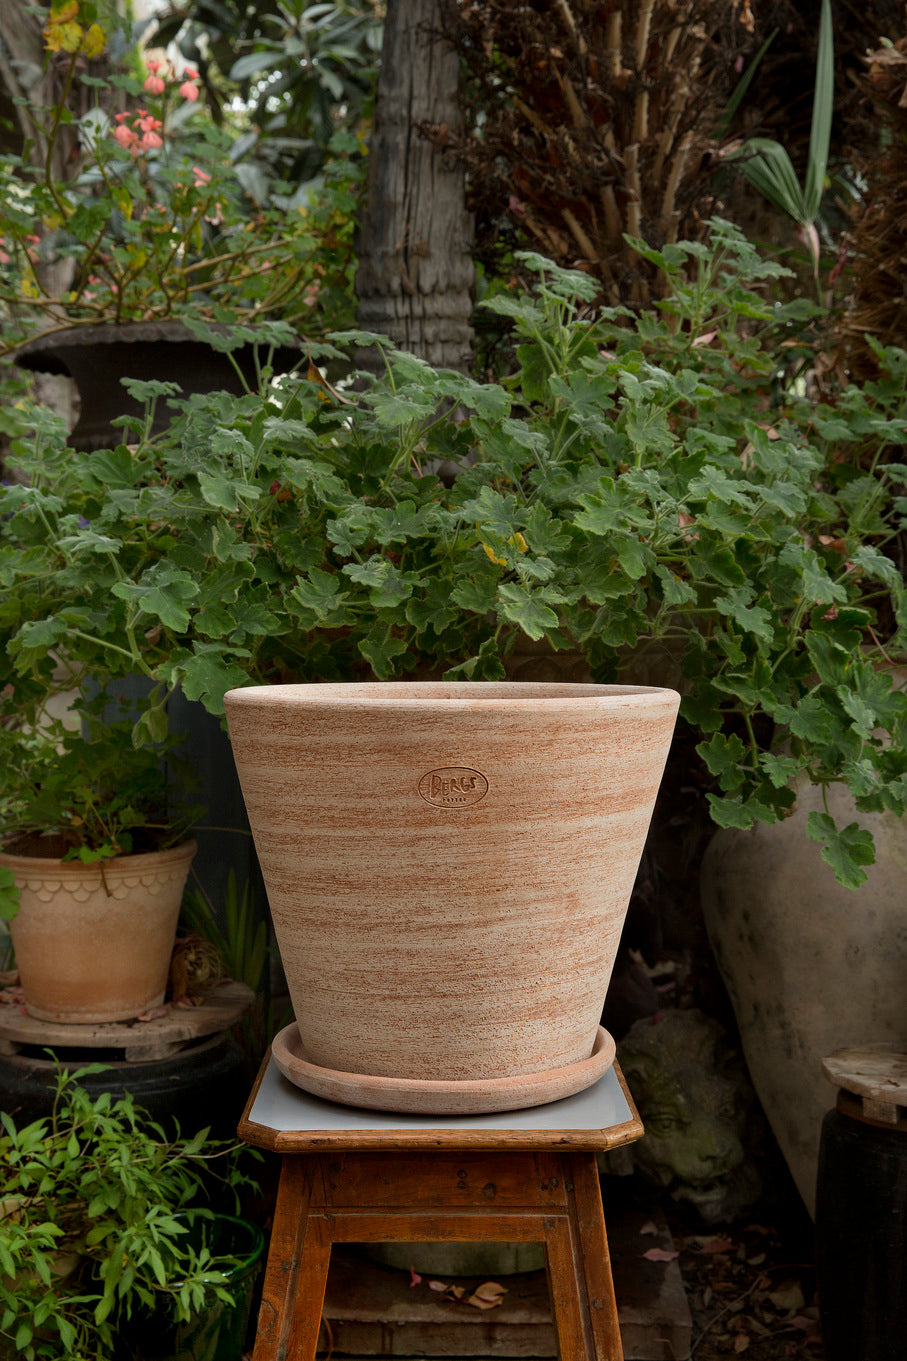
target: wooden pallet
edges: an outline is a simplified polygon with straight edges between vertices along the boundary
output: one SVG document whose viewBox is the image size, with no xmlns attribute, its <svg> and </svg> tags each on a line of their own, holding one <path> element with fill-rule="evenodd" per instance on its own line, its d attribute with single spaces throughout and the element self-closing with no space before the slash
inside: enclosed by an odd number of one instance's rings
<svg viewBox="0 0 907 1361">
<path fill-rule="evenodd" d="M 27 1047 L 64 1051 L 68 1048 L 122 1051 L 124 1061 L 152 1061 L 167 1058 L 199 1039 L 228 1030 L 239 1021 L 255 999 L 253 991 L 242 983 L 228 981 L 215 986 L 201 1005 L 187 1008 L 168 1007 L 164 1014 L 147 1021 L 132 1020 L 123 1022 L 78 1024 L 50 1022 L 30 1017 L 15 1003 L 0 1004 L 0 1054 L 17 1054 Z"/>
</svg>

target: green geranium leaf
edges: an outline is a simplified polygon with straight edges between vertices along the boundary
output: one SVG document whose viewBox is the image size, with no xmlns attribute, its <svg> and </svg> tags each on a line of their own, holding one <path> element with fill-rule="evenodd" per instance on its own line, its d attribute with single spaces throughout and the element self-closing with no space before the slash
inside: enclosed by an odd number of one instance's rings
<svg viewBox="0 0 907 1361">
<path fill-rule="evenodd" d="M 557 628 L 559 620 L 557 614 L 540 598 L 539 594 L 514 583 L 502 583 L 498 588 L 498 597 L 502 614 L 512 622 L 517 624 L 527 635 L 535 640 L 542 638 L 547 631 Z"/>
<path fill-rule="evenodd" d="M 122 547 L 122 540 L 95 532 L 89 529 L 85 529 L 74 535 L 64 535 L 59 538 L 58 543 L 61 550 L 75 557 L 84 553 L 94 553 L 106 555 L 118 553 Z"/>
<path fill-rule="evenodd" d="M 20 905 L 19 892 L 13 871 L 4 866 L 0 866 L 0 920 L 10 921 L 17 915 Z M 11 1276 L 15 1274 L 12 1268 L 7 1274 Z"/>
<path fill-rule="evenodd" d="M 698 754 L 703 758 L 710 772 L 718 777 L 722 790 L 732 791 L 740 787 L 746 777 L 744 762 L 746 749 L 740 738 L 734 734 L 728 737 L 721 733 L 717 733 L 707 742 L 700 743 L 697 749 Z"/>
<path fill-rule="evenodd" d="M 851 719 L 854 727 L 862 738 L 869 739 L 878 721 L 875 711 L 860 694 L 856 693 L 846 685 L 837 686 L 836 693 L 844 709 Z"/>
<path fill-rule="evenodd" d="M 481 643 L 479 652 L 458 665 L 444 672 L 443 680 L 501 680 L 505 678 L 506 671 L 500 656 L 499 645 L 496 637 L 492 636 Z"/>
<path fill-rule="evenodd" d="M 199 487 L 204 500 L 213 507 L 231 512 L 239 511 L 245 502 L 258 500 L 262 493 L 260 488 L 243 480 L 231 478 L 226 475 L 199 472 L 198 477 Z"/>
<path fill-rule="evenodd" d="M 831 685 L 837 685 L 844 682 L 850 668 L 852 654 L 840 645 L 830 635 L 811 630 L 806 636 L 806 646 L 811 660 L 820 679 Z"/>
<path fill-rule="evenodd" d="M 769 610 L 761 606 L 751 604 L 752 594 L 750 590 L 745 588 L 734 588 L 716 598 L 715 604 L 720 612 L 734 620 L 741 628 L 762 638 L 770 643 L 773 639 L 772 616 Z"/>
<path fill-rule="evenodd" d="M 339 627 L 351 622 L 353 617 L 347 605 L 348 593 L 342 590 L 343 582 L 339 575 L 313 567 L 306 578 L 298 580 L 290 595 L 314 615 L 317 620 L 330 627 Z"/>
<path fill-rule="evenodd" d="M 788 756 L 778 755 L 768 752 L 762 752 L 759 757 L 760 766 L 764 769 L 774 787 L 779 789 L 787 786 L 801 770 L 801 763 Z"/>
<path fill-rule="evenodd" d="M 796 705 L 796 711 L 790 721 L 790 729 L 793 734 L 805 740 L 821 744 L 830 742 L 836 730 L 837 725 L 835 717 L 817 696 L 806 696 Z"/>
<path fill-rule="evenodd" d="M 712 819 L 719 827 L 743 830 L 748 830 L 752 827 L 755 820 L 753 813 L 748 809 L 740 798 L 722 798 L 710 792 L 707 796 Z"/>
<path fill-rule="evenodd" d="M 167 397 L 177 397 L 181 395 L 181 388 L 175 383 L 157 380 L 141 380 L 125 377 L 120 380 L 123 386 L 132 398 L 141 405 Z"/>
<path fill-rule="evenodd" d="M 696 590 L 686 581 L 664 566 L 659 565 L 655 569 L 655 573 L 658 579 L 662 584 L 664 604 L 670 607 L 694 603 L 697 598 Z"/>
<path fill-rule="evenodd" d="M 143 613 L 159 619 L 167 627 L 177 632 L 184 632 L 189 626 L 190 616 L 186 606 L 199 592 L 198 583 L 185 571 L 156 564 L 145 575 L 140 582 L 117 582 L 111 588 L 112 594 L 122 599 L 135 602 Z"/>
<path fill-rule="evenodd" d="M 494 607 L 497 597 L 498 573 L 483 566 L 479 566 L 471 572 L 470 576 L 459 580 L 450 593 L 451 600 L 461 608 L 471 613 L 484 614 Z"/>
<path fill-rule="evenodd" d="M 184 653 L 174 660 L 170 673 L 174 682 L 180 679 L 184 695 L 191 700 L 199 700 L 210 713 L 220 715 L 224 713 L 223 696 L 229 690 L 247 683 L 248 675 L 237 662 L 229 659 L 217 645 L 198 644 L 193 654 Z M 232 655 L 239 658 L 250 655 L 243 650 L 233 647 L 231 651 Z"/>
<path fill-rule="evenodd" d="M 412 593 L 414 580 L 418 579 L 412 574 L 405 574 L 389 559 L 374 555 L 365 564 L 346 563 L 341 570 L 344 575 L 368 588 L 370 601 L 377 609 L 393 609 L 409 598 Z"/>
<path fill-rule="evenodd" d="M 863 866 L 875 863 L 875 850 L 872 834 L 854 822 L 839 830 L 830 814 L 811 811 L 807 820 L 807 836 L 822 844 L 822 859 L 833 871 L 837 880 L 845 886 L 856 889 L 868 878 Z"/>
<path fill-rule="evenodd" d="M 640 580 L 645 576 L 649 568 L 655 561 L 655 557 L 650 547 L 633 536 L 627 535 L 615 535 L 611 541 L 619 561 L 627 576 L 634 580 Z"/>
<path fill-rule="evenodd" d="M 132 736 L 132 745 L 137 749 L 148 744 L 157 745 L 166 741 L 168 734 L 168 720 L 166 710 L 162 705 L 157 705 L 144 709 L 134 726 Z"/>
<path fill-rule="evenodd" d="M 125 488 L 134 486 L 139 478 L 139 472 L 133 456 L 125 445 L 120 445 L 113 451 L 103 450 L 92 453 L 87 460 L 90 471 L 102 484 L 112 488 Z"/>
<path fill-rule="evenodd" d="M 367 661 L 378 679 L 389 679 L 395 674 L 394 660 L 408 651 L 408 644 L 404 639 L 391 637 L 380 637 L 374 633 L 359 641 L 358 650 Z"/>
<path fill-rule="evenodd" d="M 66 621 L 58 617 L 52 617 L 28 622 L 23 624 L 17 636 L 22 645 L 35 653 L 42 653 L 56 646 L 65 638 L 67 627 Z"/>
</svg>

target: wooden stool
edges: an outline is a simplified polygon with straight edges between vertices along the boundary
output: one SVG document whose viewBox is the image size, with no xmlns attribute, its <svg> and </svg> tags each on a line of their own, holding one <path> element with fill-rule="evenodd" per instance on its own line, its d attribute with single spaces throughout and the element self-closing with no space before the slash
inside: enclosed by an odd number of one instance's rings
<svg viewBox="0 0 907 1361">
<path fill-rule="evenodd" d="M 586 1092 L 531 1110 L 462 1117 L 411 1116 L 356 1109 L 328 1103 L 295 1087 L 266 1058 L 237 1130 L 248 1143 L 284 1154 L 253 1361 L 314 1361 L 333 1243 L 465 1241 L 544 1242 L 550 1299 L 561 1361 L 624 1361 L 595 1155 L 638 1139 L 644 1130 L 617 1065 Z"/>
</svg>

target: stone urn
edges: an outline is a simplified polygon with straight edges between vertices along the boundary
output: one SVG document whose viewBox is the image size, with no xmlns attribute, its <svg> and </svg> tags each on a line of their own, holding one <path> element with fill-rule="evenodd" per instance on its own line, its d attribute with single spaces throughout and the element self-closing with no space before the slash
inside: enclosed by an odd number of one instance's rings
<svg viewBox="0 0 907 1361">
<path fill-rule="evenodd" d="M 0 864 L 12 872 L 20 893 L 20 910 L 9 926 L 27 1012 L 39 1020 L 76 1024 L 113 1022 L 135 1018 L 164 1000 L 183 891 L 196 845 L 194 841 L 166 850 L 118 857 L 90 865 L 43 856 L 0 853 Z"/>
<path fill-rule="evenodd" d="M 224 390 L 239 395 L 244 384 L 230 356 L 197 339 L 181 322 L 175 320 L 70 325 L 34 338 L 17 348 L 13 356 L 15 364 L 31 371 L 70 376 L 80 398 L 80 415 L 68 439 L 75 450 L 111 448 L 124 439 L 123 429 L 112 422 L 125 415 L 141 417 L 145 406 L 130 396 L 121 382 L 123 377 L 176 383 L 184 395 Z M 248 383 L 254 385 L 256 378 L 254 347 L 246 345 L 234 353 L 234 360 Z M 152 433 L 161 433 L 173 417 L 166 401 L 159 401 L 155 410 Z M 298 359 L 297 350 L 281 346 L 273 360 L 280 370 L 289 370 Z"/>
<path fill-rule="evenodd" d="M 598 1024 L 623 923 L 680 701 L 675 692 L 656 688 L 508 682 L 406 682 L 256 686 L 232 691 L 225 698 L 228 726 L 296 1019 L 273 1043 L 274 1058 L 292 1082 L 329 1099 L 372 1108 L 447 1113 L 516 1109 L 558 1099 L 594 1083 L 613 1061 L 614 1043 Z"/>
<path fill-rule="evenodd" d="M 709 937 L 735 1012 L 747 1065 L 755 1088 L 781 1150 L 808 1210 L 813 1214 L 822 1121 L 829 1106 L 828 1085 L 821 1069 L 824 1058 L 837 1049 L 880 1042 L 907 1043 L 907 909 L 907 818 L 858 812 L 845 786 L 833 785 L 827 793 L 828 810 L 841 827 L 856 820 L 873 832 L 877 859 L 858 891 L 842 887 L 821 858 L 820 847 L 805 834 L 808 812 L 826 810 L 820 788 L 802 783 L 793 815 L 778 824 L 717 832 L 704 855 L 701 880 L 702 906 Z"/>
</svg>

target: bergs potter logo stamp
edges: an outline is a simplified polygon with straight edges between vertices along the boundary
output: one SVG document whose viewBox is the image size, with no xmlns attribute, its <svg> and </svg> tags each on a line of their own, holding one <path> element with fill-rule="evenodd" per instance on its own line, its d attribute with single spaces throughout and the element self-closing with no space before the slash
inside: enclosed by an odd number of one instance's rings
<svg viewBox="0 0 907 1361">
<path fill-rule="evenodd" d="M 423 799 L 434 806 L 457 809 L 478 803 L 487 794 L 489 786 L 487 778 L 477 770 L 461 767 L 445 767 L 426 772 L 419 781 L 418 790 Z"/>
</svg>

